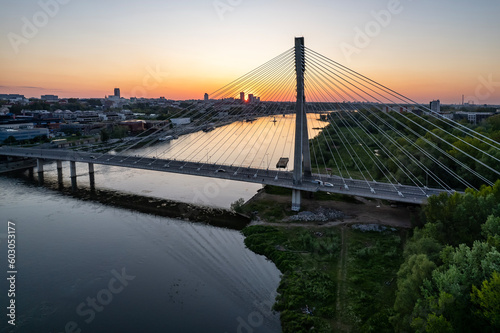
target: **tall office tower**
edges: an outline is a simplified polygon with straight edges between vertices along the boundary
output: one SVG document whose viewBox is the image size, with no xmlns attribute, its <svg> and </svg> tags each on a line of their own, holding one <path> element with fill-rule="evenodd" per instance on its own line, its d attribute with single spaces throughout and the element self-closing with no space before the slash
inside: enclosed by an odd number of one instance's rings
<svg viewBox="0 0 500 333">
<path fill-rule="evenodd" d="M 430 102 L 430 109 L 435 112 L 439 113 L 440 111 L 440 100 L 435 100 Z"/>
<path fill-rule="evenodd" d="M 120 97 L 120 89 L 119 88 L 115 88 L 114 91 L 114 96 L 119 97 Z"/>
</svg>

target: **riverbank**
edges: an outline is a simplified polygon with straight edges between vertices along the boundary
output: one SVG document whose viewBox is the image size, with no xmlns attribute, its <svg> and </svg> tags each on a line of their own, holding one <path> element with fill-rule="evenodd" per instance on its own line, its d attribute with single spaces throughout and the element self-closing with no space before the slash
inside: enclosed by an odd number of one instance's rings
<svg viewBox="0 0 500 333">
<path fill-rule="evenodd" d="M 83 200 L 97 202 L 107 206 L 118 207 L 126 209 L 159 216 L 173 218 L 193 222 L 202 223 L 214 226 L 236 230 L 241 230 L 247 226 L 250 222 L 249 218 L 245 216 L 226 209 L 190 204 L 176 201 L 113 190 L 98 188 L 94 190 L 84 186 L 79 186 L 78 190 L 73 192 L 70 186 L 59 186 L 57 182 L 49 180 L 45 180 L 43 186 L 51 190 L 61 193 L 62 195 L 69 196 Z M 23 173 L 10 174 L 33 186 L 39 186 L 36 179 L 31 179 Z"/>
<path fill-rule="evenodd" d="M 282 189 L 265 188 L 240 208 L 243 212 L 252 214 L 252 224 L 243 230 L 246 246 L 253 251 L 270 259 L 283 274 L 274 307 L 280 314 L 283 332 L 394 332 L 389 322 L 395 297 L 397 272 L 402 261 L 402 250 L 412 223 L 418 223 L 418 209 L 413 206 L 396 206 L 385 203 L 357 198 L 335 197 L 333 201 L 323 196 L 303 200 L 302 209 L 306 211 L 304 221 L 294 221 L 295 213 L 290 212 L 291 199 Z M 336 217 L 325 221 L 324 216 Z M 308 219 L 316 217 L 317 221 Z"/>
<path fill-rule="evenodd" d="M 321 226 L 326 227 L 353 224 L 378 224 L 393 227 L 408 229 L 419 224 L 420 207 L 414 205 L 389 203 L 378 200 L 368 200 L 364 198 L 333 194 L 329 194 L 324 192 L 314 193 L 312 198 L 302 198 L 301 212 L 317 212 L 323 210 L 340 212 L 342 216 L 337 218 L 325 220 L 321 219 L 304 222 L 290 218 L 297 214 L 291 211 L 291 191 L 271 186 L 266 186 L 240 208 L 240 212 L 252 217 L 251 225 L 286 226 L 295 226 L 310 227 Z"/>
</svg>

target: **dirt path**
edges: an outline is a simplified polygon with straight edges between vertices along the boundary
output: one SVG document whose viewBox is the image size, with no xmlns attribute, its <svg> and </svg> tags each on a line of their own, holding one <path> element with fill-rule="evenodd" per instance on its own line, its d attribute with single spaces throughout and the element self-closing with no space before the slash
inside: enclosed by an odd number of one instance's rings
<svg viewBox="0 0 500 333">
<path fill-rule="evenodd" d="M 342 306 L 343 302 L 346 298 L 346 288 L 347 266 L 347 254 L 348 248 L 346 235 L 345 237 L 346 228 L 342 226 L 341 231 L 341 244 L 342 244 L 340 256 L 338 264 L 337 281 L 336 315 L 335 326 L 337 332 L 342 332 L 349 331 L 349 327 L 346 326 L 343 322 L 343 310 Z"/>
<path fill-rule="evenodd" d="M 302 199 L 302 208 L 305 210 L 314 210 L 320 207 L 331 208 L 342 212 L 347 216 L 341 220 L 322 223 L 317 223 L 313 222 L 305 223 L 270 223 L 263 221 L 253 221 L 252 224 L 260 224 L 276 226 L 296 226 L 311 227 L 318 226 L 325 227 L 359 223 L 366 224 L 380 224 L 393 227 L 407 228 L 411 228 L 411 211 L 410 206 L 402 205 L 395 207 L 383 204 L 379 201 L 356 198 L 361 204 L 352 203 L 337 201 L 322 201 L 307 199 Z M 250 200 L 265 200 L 270 202 L 291 203 L 291 198 L 287 196 L 269 194 L 262 191 Z"/>
</svg>

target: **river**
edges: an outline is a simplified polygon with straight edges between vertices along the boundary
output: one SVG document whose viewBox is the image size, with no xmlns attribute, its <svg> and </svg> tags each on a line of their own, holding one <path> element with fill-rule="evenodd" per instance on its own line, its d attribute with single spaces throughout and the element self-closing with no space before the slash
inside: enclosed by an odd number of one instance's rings
<svg viewBox="0 0 500 333">
<path fill-rule="evenodd" d="M 7 326 L 7 317 L 3 314 L 0 332 L 228 332 L 280 332 L 279 316 L 270 310 L 279 281 L 279 272 L 271 262 L 245 248 L 242 235 L 236 231 L 144 214 L 82 201 L 45 188 L 32 185 L 21 179 L 0 177 L 0 209 L 1 223 L 0 244 L 4 274 L 7 270 L 7 221 L 15 222 L 16 244 L 16 327 Z M 8 287 L 5 277 L 0 285 L 2 294 L 7 294 Z M 2 297 L 2 308 L 5 313 L 8 302 L 6 297 Z"/>
<path fill-rule="evenodd" d="M 145 214 L 80 200 L 47 188 L 36 186 L 23 179 L 0 176 L 0 245 L 3 267 L 7 272 L 7 222 L 15 223 L 16 247 L 16 327 L 9 325 L 4 314 L 0 332 L 104 332 L 280 332 L 279 315 L 271 311 L 281 274 L 270 261 L 246 249 L 241 232 Z M 192 203 L 228 208 L 238 198 L 250 199 L 261 185 L 157 172 L 96 165 L 96 187 Z M 172 142 L 129 153 L 155 155 L 188 156 L 184 147 L 192 147 L 197 136 L 207 135 L 205 142 L 215 142 L 216 137 L 232 129 L 241 131 L 243 127 L 269 135 L 259 137 L 257 145 L 264 145 L 292 130 L 294 118 L 277 116 L 275 123 L 273 118 L 260 118 L 253 125 L 248 123 L 231 124 L 208 133 L 193 133 Z M 250 154 L 240 154 L 239 163 L 271 166 L 279 157 L 286 156 L 290 142 L 284 138 L 270 150 L 256 150 L 256 155 L 250 159 Z M 189 158 L 214 162 L 225 157 L 208 144 L 205 155 Z M 77 164 L 79 186 L 88 186 L 88 171 L 85 164 Z M 55 163 L 45 166 L 45 181 L 53 182 L 57 179 Z M 6 293 L 9 288 L 6 279 L 2 279 L 0 293 Z M 65 186 L 69 186 L 69 169 L 64 165 Z M 223 151 L 244 151 L 237 146 Z M 6 309 L 8 300 L 2 297 L 2 308 Z M 259 123 L 269 129 L 258 128 Z"/>
</svg>

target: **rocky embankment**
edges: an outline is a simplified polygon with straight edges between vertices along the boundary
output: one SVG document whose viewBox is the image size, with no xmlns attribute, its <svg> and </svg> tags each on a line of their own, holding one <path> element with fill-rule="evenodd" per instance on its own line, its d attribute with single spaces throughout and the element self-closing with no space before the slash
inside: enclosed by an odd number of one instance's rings
<svg viewBox="0 0 500 333">
<path fill-rule="evenodd" d="M 344 218 L 345 216 L 343 212 L 333 209 L 320 207 L 313 211 L 305 211 L 301 212 L 296 215 L 291 216 L 284 219 L 285 222 L 327 222 L 331 221 L 340 220 Z"/>
</svg>

